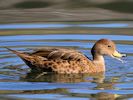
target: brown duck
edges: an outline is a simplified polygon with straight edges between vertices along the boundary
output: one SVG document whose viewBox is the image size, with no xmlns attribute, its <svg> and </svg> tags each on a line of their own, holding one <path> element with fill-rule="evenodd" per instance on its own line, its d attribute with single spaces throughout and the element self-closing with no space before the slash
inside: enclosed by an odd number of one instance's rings
<svg viewBox="0 0 133 100">
<path fill-rule="evenodd" d="M 48 72 L 63 73 L 68 73 L 66 74 L 75 73 L 95 73 L 104 72 L 105 70 L 104 55 L 108 55 L 114 58 L 120 58 L 126 55 L 122 54 L 120 54 L 117 50 L 116 52 L 116 47 L 114 42 L 110 40 L 106 39 L 101 39 L 97 41 L 92 48 L 91 51 L 93 58 L 93 60 L 88 59 L 85 55 L 78 51 L 70 49 L 58 48 L 46 48 L 39 49 L 31 53 L 26 53 L 18 51 L 12 50 L 8 48 L 7 49 L 11 51 L 17 55 L 33 70 L 44 72 Z"/>
</svg>

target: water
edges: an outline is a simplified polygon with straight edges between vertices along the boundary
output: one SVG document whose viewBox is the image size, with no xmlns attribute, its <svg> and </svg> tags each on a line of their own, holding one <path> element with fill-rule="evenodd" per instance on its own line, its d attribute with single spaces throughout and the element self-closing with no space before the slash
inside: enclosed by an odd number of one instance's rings
<svg viewBox="0 0 133 100">
<path fill-rule="evenodd" d="M 1 36 L 0 37 L 0 91 L 0 97 L 3 100 L 11 99 L 16 100 L 30 100 L 34 99 L 41 100 L 41 99 L 48 100 L 93 100 L 91 99 L 98 100 L 133 100 L 133 62 L 132 64 L 133 56 L 133 36 L 132 32 L 133 24 L 132 22 L 107 22 L 105 23 L 57 23 L 51 24 L 53 23 L 47 24 L 48 23 L 40 24 L 11 24 L 1 25 L 0 32 Z M 4 46 L 9 47 L 16 50 L 25 51 L 29 51 L 33 48 L 47 46 L 62 47 L 78 49 L 89 57 L 91 58 L 90 50 L 94 43 L 96 41 L 101 38 L 107 38 L 112 40 L 116 42 L 118 50 L 123 53 L 127 53 L 127 57 L 122 59 L 126 62 L 122 63 L 121 62 L 109 57 L 105 57 L 106 63 L 106 69 L 105 75 L 95 74 L 72 74 L 68 75 L 50 74 L 44 75 L 38 78 L 39 73 L 31 73 L 30 70 L 24 63 L 21 59 L 4 48 Z M 82 30 L 82 32 L 77 33 L 78 28 Z M 4 34 L 8 32 L 10 34 Z"/>
</svg>

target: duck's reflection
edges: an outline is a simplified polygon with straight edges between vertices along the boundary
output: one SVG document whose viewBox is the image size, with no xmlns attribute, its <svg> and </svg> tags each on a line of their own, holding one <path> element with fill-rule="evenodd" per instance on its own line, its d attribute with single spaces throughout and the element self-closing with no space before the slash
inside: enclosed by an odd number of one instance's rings
<svg viewBox="0 0 133 100">
<path fill-rule="evenodd" d="M 85 82 L 95 82 L 102 83 L 104 80 L 104 73 L 99 73 L 93 74 L 95 73 L 91 74 L 59 74 L 49 73 L 49 74 L 34 72 L 29 72 L 31 73 L 27 73 L 27 75 L 23 78 L 21 79 L 23 80 L 33 82 L 47 82 L 62 83 L 70 83 Z"/>
<path fill-rule="evenodd" d="M 122 97 L 119 95 L 113 94 L 105 92 L 102 92 L 103 89 L 104 90 L 111 90 L 115 88 L 113 87 L 115 83 L 116 82 L 113 82 L 105 81 L 105 78 L 103 73 L 95 74 L 44 74 L 43 76 L 39 77 L 37 76 L 41 74 L 39 73 L 28 73 L 26 77 L 21 79 L 23 80 L 31 82 L 41 82 L 58 83 L 73 83 L 88 82 L 88 86 L 90 82 L 91 83 L 96 83 L 96 86 L 91 88 L 88 88 L 88 90 L 98 90 L 98 91 L 100 90 L 101 92 L 93 93 L 88 93 L 84 95 L 81 95 L 83 94 L 76 92 L 78 93 L 71 93 L 69 90 L 69 88 L 59 88 L 47 90 L 35 90 L 23 91 L 23 93 L 30 94 L 28 93 L 33 94 L 54 94 L 52 93 L 64 94 L 70 97 L 81 97 L 90 99 L 103 100 L 116 100 L 116 98 Z M 82 90 L 84 90 L 83 88 Z"/>
</svg>

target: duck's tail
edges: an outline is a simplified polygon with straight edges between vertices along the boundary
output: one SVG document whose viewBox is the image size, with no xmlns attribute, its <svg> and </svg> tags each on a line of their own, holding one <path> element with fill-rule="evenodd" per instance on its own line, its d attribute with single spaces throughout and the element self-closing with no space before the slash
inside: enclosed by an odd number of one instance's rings
<svg viewBox="0 0 133 100">
<path fill-rule="evenodd" d="M 21 58 L 21 59 L 29 61 L 32 59 L 34 58 L 27 53 L 25 53 L 15 50 L 13 50 L 7 47 L 3 47 L 5 48 L 12 52 Z"/>
<path fill-rule="evenodd" d="M 21 53 L 21 52 L 14 50 L 11 49 L 7 47 L 3 47 L 14 53 L 14 54 L 18 54 L 17 55 Z"/>
</svg>

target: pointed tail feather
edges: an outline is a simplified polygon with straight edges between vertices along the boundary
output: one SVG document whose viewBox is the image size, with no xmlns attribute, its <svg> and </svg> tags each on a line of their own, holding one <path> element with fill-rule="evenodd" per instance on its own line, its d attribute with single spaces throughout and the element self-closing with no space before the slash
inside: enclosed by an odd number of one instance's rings
<svg viewBox="0 0 133 100">
<path fill-rule="evenodd" d="M 13 50 L 7 47 L 3 47 L 5 48 L 12 52 L 18 56 L 22 59 L 29 61 L 34 58 L 31 56 L 27 53 L 27 54 L 19 51 Z"/>
<path fill-rule="evenodd" d="M 3 47 L 16 54 L 22 53 L 21 52 L 14 50 L 11 49 L 7 47 Z"/>
</svg>

